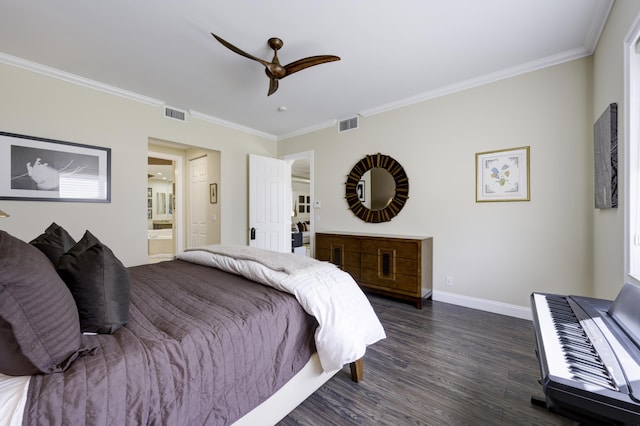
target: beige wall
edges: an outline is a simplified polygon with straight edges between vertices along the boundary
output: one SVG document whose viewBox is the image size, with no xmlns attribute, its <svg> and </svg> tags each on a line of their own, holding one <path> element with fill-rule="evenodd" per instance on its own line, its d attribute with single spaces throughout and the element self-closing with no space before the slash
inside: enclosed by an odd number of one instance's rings
<svg viewBox="0 0 640 426">
<path fill-rule="evenodd" d="M 526 307 L 532 291 L 555 292 L 563 294 L 592 294 L 592 205 L 591 58 L 585 58 L 362 119 L 358 130 L 338 134 L 335 127 L 279 142 L 279 156 L 313 149 L 315 158 L 315 196 L 323 205 L 316 212 L 315 232 L 327 230 L 426 235 L 434 237 L 434 290 Z M 410 198 L 398 217 L 385 224 L 368 224 L 361 221 L 348 210 L 344 195 L 344 182 L 353 165 L 365 155 L 378 152 L 392 156 L 403 165 L 410 179 Z M 531 202 L 475 203 L 475 153 L 520 146 L 531 146 Z M 454 286 L 445 286 L 446 275 L 454 276 Z"/>
<path fill-rule="evenodd" d="M 225 197 L 219 216 L 225 220 L 221 230 L 221 241 L 226 244 L 247 244 L 247 197 L 248 153 L 274 157 L 277 153 L 276 142 L 188 117 L 187 124 L 165 119 L 161 108 L 145 104 L 59 80 L 11 66 L 0 64 L 0 127 L 3 131 L 112 148 L 111 204 L 7 201 L 0 200 L 0 209 L 11 213 L 11 218 L 0 220 L 0 228 L 22 239 L 29 240 L 39 234 L 53 221 L 63 226 L 78 240 L 87 228 L 106 244 L 128 266 L 145 263 L 147 258 L 146 218 L 147 158 L 149 137 L 214 150 L 220 152 L 220 181 L 225 183 L 219 194 L 240 194 L 233 197 Z"/>
<path fill-rule="evenodd" d="M 624 39 L 640 10 L 640 3 L 632 0 L 616 0 L 593 58 L 593 67 L 594 85 L 593 108 L 591 112 L 591 122 L 595 122 L 609 104 L 614 102 L 618 103 L 618 191 L 619 207 L 615 209 L 593 209 L 593 230 L 594 240 L 593 263 L 594 297 L 613 299 L 624 282 L 624 209 L 626 205 L 624 197 L 625 184 L 624 180 L 625 170 L 624 139 L 626 130 L 624 126 L 624 53 L 623 47 Z"/>
</svg>

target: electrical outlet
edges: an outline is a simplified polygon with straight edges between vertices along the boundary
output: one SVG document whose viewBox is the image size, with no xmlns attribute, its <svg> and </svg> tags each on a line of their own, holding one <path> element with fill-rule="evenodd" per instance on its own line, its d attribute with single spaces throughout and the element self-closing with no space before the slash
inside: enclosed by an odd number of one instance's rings
<svg viewBox="0 0 640 426">
<path fill-rule="evenodd" d="M 446 283 L 448 286 L 452 286 L 454 280 L 452 276 L 446 276 Z"/>
</svg>

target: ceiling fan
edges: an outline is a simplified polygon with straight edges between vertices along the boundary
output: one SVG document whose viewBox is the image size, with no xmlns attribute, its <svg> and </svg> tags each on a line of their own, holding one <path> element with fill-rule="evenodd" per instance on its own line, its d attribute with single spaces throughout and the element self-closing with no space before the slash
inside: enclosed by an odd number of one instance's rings
<svg viewBox="0 0 640 426">
<path fill-rule="evenodd" d="M 263 60 L 243 51 L 215 34 L 210 34 L 219 41 L 223 45 L 234 52 L 240 55 L 258 62 L 265 66 L 265 72 L 270 80 L 268 96 L 274 93 L 278 88 L 279 80 L 300 70 L 313 66 L 328 62 L 336 61 L 340 60 L 340 57 L 331 55 L 321 55 L 309 57 L 298 60 L 286 65 L 281 65 L 277 56 L 277 52 L 284 44 L 281 39 L 274 37 L 269 39 L 267 43 L 274 52 L 273 60 L 270 62 Z"/>
</svg>

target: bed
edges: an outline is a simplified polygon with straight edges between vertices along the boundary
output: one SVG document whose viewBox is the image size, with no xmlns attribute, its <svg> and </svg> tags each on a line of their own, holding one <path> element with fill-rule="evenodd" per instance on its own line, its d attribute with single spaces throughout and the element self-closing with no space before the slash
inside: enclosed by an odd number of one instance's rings
<svg viewBox="0 0 640 426">
<path fill-rule="evenodd" d="M 348 363 L 358 373 L 367 346 L 386 336 L 374 312 L 352 279 L 332 265 L 299 256 L 266 252 L 246 247 L 209 246 L 179 254 L 175 260 L 125 269 L 110 250 L 88 232 L 77 243 L 70 238 L 57 246 L 63 234 L 59 226 L 48 234 L 57 234 L 39 246 L 35 239 L 29 245 L 0 230 L 0 321 L 0 339 L 13 338 L 13 344 L 0 343 L 0 347 L 17 349 L 30 366 L 25 370 L 19 362 L 6 366 L 7 355 L 0 353 L 0 367 L 7 368 L 0 377 L 0 424 L 213 424 L 274 424 Z M 86 276 L 100 282 L 86 292 Z M 86 310 L 87 294 L 100 299 Z M 74 280 L 73 273 L 82 277 L 80 287 Z M 86 264 L 93 268 L 88 274 Z"/>
</svg>

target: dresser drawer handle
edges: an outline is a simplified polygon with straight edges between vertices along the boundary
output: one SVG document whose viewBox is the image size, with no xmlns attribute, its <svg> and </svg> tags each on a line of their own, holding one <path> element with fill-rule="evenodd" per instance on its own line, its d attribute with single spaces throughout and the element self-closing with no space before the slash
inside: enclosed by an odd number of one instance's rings
<svg viewBox="0 0 640 426">
<path fill-rule="evenodd" d="M 390 273 L 390 254 L 388 253 L 383 253 L 382 258 L 382 272 L 383 276 L 388 276 Z"/>
<path fill-rule="evenodd" d="M 341 267 L 341 257 L 342 259 L 341 252 L 341 248 L 339 247 L 334 247 L 333 250 L 333 264 L 339 267 Z"/>
</svg>

